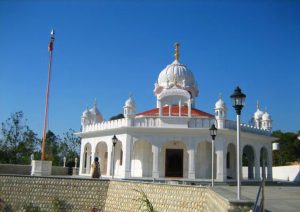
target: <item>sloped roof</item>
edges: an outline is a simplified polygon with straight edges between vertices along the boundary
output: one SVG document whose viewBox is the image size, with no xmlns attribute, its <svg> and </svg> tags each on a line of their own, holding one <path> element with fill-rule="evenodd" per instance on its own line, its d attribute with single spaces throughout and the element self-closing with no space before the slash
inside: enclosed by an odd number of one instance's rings
<svg viewBox="0 0 300 212">
<path fill-rule="evenodd" d="M 192 107 L 191 112 L 192 117 L 205 117 L 214 118 L 214 115 L 208 113 L 194 108 L 193 109 Z M 155 108 L 150 110 L 142 112 L 143 113 L 136 114 L 136 116 L 159 116 L 159 108 Z M 171 108 L 171 116 L 179 116 L 179 106 L 177 105 L 173 105 Z M 186 106 L 182 106 L 181 109 L 181 116 L 188 116 L 188 107 Z M 164 106 L 163 109 L 163 116 L 169 116 L 169 106 Z"/>
</svg>

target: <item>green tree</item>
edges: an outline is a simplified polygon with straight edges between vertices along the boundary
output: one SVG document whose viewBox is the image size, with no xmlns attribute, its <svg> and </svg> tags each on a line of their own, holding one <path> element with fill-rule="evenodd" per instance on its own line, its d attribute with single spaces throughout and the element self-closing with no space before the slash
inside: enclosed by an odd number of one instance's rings
<svg viewBox="0 0 300 212">
<path fill-rule="evenodd" d="M 36 146 L 38 142 L 38 139 L 35 133 L 30 129 L 26 123 L 26 120 L 24 120 L 24 116 L 22 110 L 11 115 L 6 121 L 1 124 L 0 147 L 0 163 L 23 164 L 28 164 L 30 160 L 30 155 L 36 151 Z"/>
<path fill-rule="evenodd" d="M 59 136 L 55 135 L 52 131 L 48 130 L 46 134 L 45 147 L 45 160 L 47 160 L 52 161 L 52 165 L 57 166 L 61 165 L 62 158 L 60 158 L 59 150 L 60 150 L 59 146 L 60 144 L 60 140 Z"/>
<path fill-rule="evenodd" d="M 273 151 L 273 165 L 278 166 L 287 164 L 287 162 L 292 162 L 299 161 L 300 159 L 300 142 L 297 138 L 300 132 L 296 133 L 288 132 L 285 133 L 280 131 L 274 131 L 272 135 L 273 136 L 279 138 L 278 143 L 279 141 L 280 149 L 279 151 Z"/>
<path fill-rule="evenodd" d="M 77 159 L 78 157 L 78 162 L 79 164 L 80 147 L 81 141 L 80 137 L 79 137 L 74 134 L 76 132 L 72 129 L 69 129 L 68 131 L 63 134 L 63 138 L 61 143 L 60 146 L 61 158 L 66 157 L 66 166 L 70 167 L 74 167 L 75 163 L 74 161 L 76 157 Z"/>
</svg>

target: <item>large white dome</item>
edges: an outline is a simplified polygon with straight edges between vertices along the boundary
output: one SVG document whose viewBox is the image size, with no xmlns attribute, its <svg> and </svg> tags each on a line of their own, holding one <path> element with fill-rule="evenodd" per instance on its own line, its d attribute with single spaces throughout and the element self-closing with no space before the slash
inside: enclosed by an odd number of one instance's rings
<svg viewBox="0 0 300 212">
<path fill-rule="evenodd" d="M 170 86 L 175 85 L 180 87 L 190 92 L 193 98 L 198 96 L 198 91 L 197 84 L 194 77 L 193 73 L 184 65 L 180 64 L 178 60 L 176 60 L 171 64 L 170 64 L 160 72 L 157 82 L 158 87 L 160 87 L 166 89 L 170 88 Z"/>
</svg>

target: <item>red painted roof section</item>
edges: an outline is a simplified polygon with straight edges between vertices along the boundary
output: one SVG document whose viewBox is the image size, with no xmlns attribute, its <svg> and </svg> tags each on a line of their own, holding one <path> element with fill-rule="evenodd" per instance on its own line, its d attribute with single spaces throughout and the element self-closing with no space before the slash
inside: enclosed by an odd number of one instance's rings
<svg viewBox="0 0 300 212">
<path fill-rule="evenodd" d="M 214 116 L 213 115 L 202 111 L 194 108 L 193 107 L 191 112 L 192 117 L 207 117 L 214 118 Z M 159 114 L 159 108 L 155 108 L 138 114 L 135 115 L 137 116 L 158 116 Z M 177 105 L 173 105 L 171 108 L 171 116 L 179 116 L 179 106 Z M 188 107 L 186 106 L 182 106 L 181 109 L 181 116 L 188 116 Z M 169 116 L 169 106 L 164 106 L 163 109 L 163 116 Z"/>
</svg>

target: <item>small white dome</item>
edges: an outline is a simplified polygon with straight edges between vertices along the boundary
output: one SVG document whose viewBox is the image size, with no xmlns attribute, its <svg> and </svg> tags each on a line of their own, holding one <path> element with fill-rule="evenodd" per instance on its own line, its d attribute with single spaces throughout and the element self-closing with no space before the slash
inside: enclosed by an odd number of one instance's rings
<svg viewBox="0 0 300 212">
<path fill-rule="evenodd" d="M 221 97 L 220 97 L 218 101 L 217 101 L 215 105 L 215 109 L 223 108 L 226 109 L 226 105 L 224 101 L 223 101 Z"/>
<path fill-rule="evenodd" d="M 262 120 L 267 121 L 271 120 L 271 117 L 269 113 L 267 112 L 265 112 L 262 116 Z"/>
<path fill-rule="evenodd" d="M 262 118 L 263 114 L 263 113 L 260 109 L 259 103 L 257 100 L 257 106 L 256 107 L 257 109 L 255 113 L 254 114 L 254 119 L 258 120 Z"/>
<path fill-rule="evenodd" d="M 91 117 L 91 113 L 89 109 L 88 108 L 83 112 L 82 117 L 86 118 L 90 118 Z"/>
<path fill-rule="evenodd" d="M 128 107 L 135 108 L 135 102 L 130 95 L 129 98 L 126 100 L 125 105 L 124 107 Z"/>
<path fill-rule="evenodd" d="M 93 108 L 92 108 L 89 110 L 91 114 L 91 117 L 93 117 L 94 121 L 98 123 L 104 122 L 102 121 L 104 120 L 102 115 L 97 108 L 97 104 L 95 101 Z"/>
<path fill-rule="evenodd" d="M 263 115 L 263 112 L 258 108 L 256 112 L 254 113 L 254 117 L 257 121 L 257 119 L 261 119 Z"/>
</svg>

